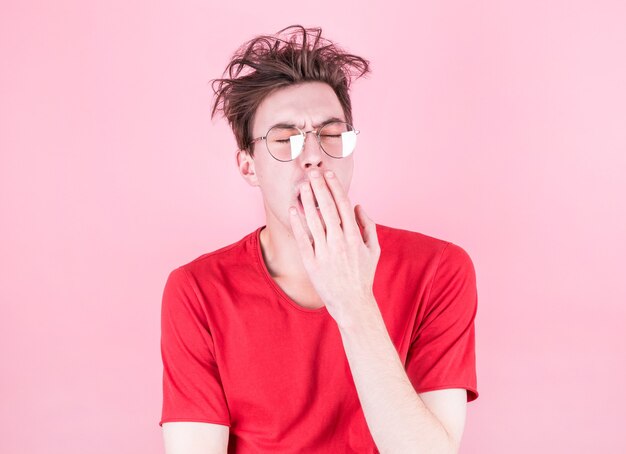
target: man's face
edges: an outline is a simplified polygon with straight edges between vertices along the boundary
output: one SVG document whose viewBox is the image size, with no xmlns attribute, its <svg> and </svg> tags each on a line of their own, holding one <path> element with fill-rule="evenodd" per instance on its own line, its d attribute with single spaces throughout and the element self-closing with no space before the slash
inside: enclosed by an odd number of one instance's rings
<svg viewBox="0 0 626 454">
<path fill-rule="evenodd" d="M 353 153 L 346 157 L 339 159 L 327 155 L 320 147 L 314 133 L 306 134 L 303 152 L 295 159 L 288 162 L 282 162 L 275 159 L 269 154 L 264 141 L 256 141 L 253 160 L 241 152 L 239 159 L 240 169 L 243 169 L 243 160 L 247 160 L 255 175 L 242 173 L 251 185 L 259 186 L 263 196 L 268 223 L 271 216 L 290 230 L 288 207 L 295 206 L 300 211 L 304 219 L 304 214 L 298 200 L 299 186 L 302 182 L 310 180 L 309 172 L 314 169 L 321 171 L 333 170 L 347 194 L 351 182 L 354 163 Z M 346 121 L 341 105 L 332 88 L 327 84 L 320 82 L 308 82 L 297 85 L 281 88 L 267 96 L 257 108 L 252 127 L 252 138 L 265 136 L 269 128 L 278 123 L 293 123 L 304 131 L 317 130 L 319 125 L 332 118 L 337 118 Z M 305 229 L 310 232 L 306 224 Z"/>
</svg>

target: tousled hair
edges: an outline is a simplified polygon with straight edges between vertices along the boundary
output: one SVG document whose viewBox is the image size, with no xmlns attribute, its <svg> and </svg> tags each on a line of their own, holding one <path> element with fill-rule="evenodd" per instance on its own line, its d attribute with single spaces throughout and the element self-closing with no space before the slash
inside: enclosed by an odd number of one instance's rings
<svg viewBox="0 0 626 454">
<path fill-rule="evenodd" d="M 322 28 L 305 28 L 300 25 L 292 25 L 281 30 L 273 35 L 260 35 L 246 42 L 234 53 L 221 78 L 213 79 L 211 83 L 215 98 L 211 113 L 211 119 L 220 110 L 232 129 L 239 149 L 253 156 L 253 151 L 250 145 L 252 125 L 256 111 L 263 99 L 272 92 L 280 88 L 309 81 L 317 81 L 327 83 L 334 91 L 342 107 L 347 122 L 352 124 L 352 110 L 349 90 L 353 77 L 356 79 L 370 72 L 370 64 L 368 60 L 346 52 L 334 43 L 321 36 Z"/>
</svg>

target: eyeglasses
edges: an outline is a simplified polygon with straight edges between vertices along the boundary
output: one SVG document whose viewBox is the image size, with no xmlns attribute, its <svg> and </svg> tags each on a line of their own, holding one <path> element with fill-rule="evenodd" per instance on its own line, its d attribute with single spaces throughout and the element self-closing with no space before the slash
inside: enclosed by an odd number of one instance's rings
<svg viewBox="0 0 626 454">
<path fill-rule="evenodd" d="M 332 121 L 321 126 L 318 130 L 304 131 L 294 126 L 277 125 L 270 128 L 265 136 L 258 137 L 249 142 L 248 147 L 257 141 L 261 140 L 265 140 L 267 149 L 271 156 L 279 161 L 288 162 L 298 157 L 303 152 L 306 134 L 311 133 L 316 133 L 317 140 L 320 147 L 326 154 L 334 158 L 340 159 L 348 156 L 355 150 L 357 134 L 361 131 L 355 129 L 349 123 L 340 121 Z"/>
</svg>

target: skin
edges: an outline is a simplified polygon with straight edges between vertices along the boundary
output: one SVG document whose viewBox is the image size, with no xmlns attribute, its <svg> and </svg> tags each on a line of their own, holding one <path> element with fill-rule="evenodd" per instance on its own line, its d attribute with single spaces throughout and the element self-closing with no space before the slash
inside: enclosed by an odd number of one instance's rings
<svg viewBox="0 0 626 454">
<path fill-rule="evenodd" d="M 313 134 L 307 134 L 303 151 L 295 160 L 288 162 L 277 161 L 267 151 L 264 141 L 255 142 L 254 159 L 242 150 L 237 152 L 237 162 L 240 173 L 247 183 L 261 189 L 266 217 L 266 226 L 260 233 L 261 245 L 268 270 L 277 281 L 289 281 L 291 286 L 300 288 L 311 300 L 315 298 L 314 286 L 307 272 L 291 226 L 289 207 L 294 205 L 304 215 L 297 201 L 301 183 L 311 181 L 310 172 L 315 169 L 321 171 L 332 170 L 341 186 L 348 192 L 352 178 L 354 165 L 354 153 L 342 159 L 333 158 L 324 153 Z M 345 116 L 337 96 L 329 85 L 319 82 L 307 82 L 279 89 L 266 96 L 257 109 L 252 126 L 252 137 L 262 137 L 273 124 L 284 121 L 294 122 L 304 131 L 310 131 L 318 124 L 329 118 L 335 117 L 345 121 Z M 313 241 L 313 235 L 309 227 L 304 225 L 309 239 Z"/>
</svg>

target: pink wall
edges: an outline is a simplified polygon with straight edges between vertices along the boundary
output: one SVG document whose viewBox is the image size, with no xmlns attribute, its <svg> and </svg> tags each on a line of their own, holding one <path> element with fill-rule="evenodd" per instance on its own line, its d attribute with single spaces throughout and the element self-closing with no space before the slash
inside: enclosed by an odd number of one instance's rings
<svg viewBox="0 0 626 454">
<path fill-rule="evenodd" d="M 0 384 L 0 451 L 4 453 L 122 453 L 161 452 L 160 299 L 167 272 L 199 255 L 235 241 L 264 222 L 260 193 L 243 182 L 234 165 L 235 143 L 223 119 L 209 120 L 209 79 L 220 76 L 228 57 L 243 40 L 296 23 L 322 26 L 328 37 L 372 61 L 372 77 L 355 82 L 353 94 L 355 124 L 362 130 L 350 197 L 378 222 L 429 234 L 462 245 L 474 260 L 478 278 L 477 353 L 479 399 L 469 405 L 462 453 L 547 453 L 626 452 L 623 411 L 626 401 L 626 290 L 624 286 L 626 243 L 626 8 L 623 1 L 427 2 L 366 5 L 361 2 L 229 2 L 221 8 L 207 2 L 77 1 L 40 2 L 4 0 L 0 17 L 0 207 L 1 375 Z"/>
</svg>

